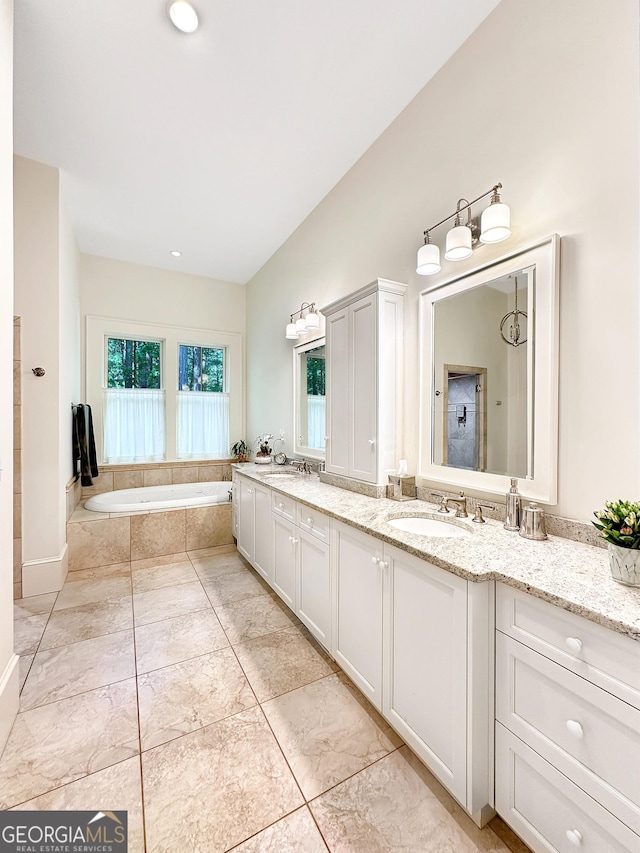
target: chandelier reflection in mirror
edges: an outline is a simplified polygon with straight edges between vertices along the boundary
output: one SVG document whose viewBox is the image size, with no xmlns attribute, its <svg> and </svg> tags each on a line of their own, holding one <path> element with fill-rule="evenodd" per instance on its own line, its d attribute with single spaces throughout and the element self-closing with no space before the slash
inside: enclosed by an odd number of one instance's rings
<svg viewBox="0 0 640 853">
<path fill-rule="evenodd" d="M 500 325 L 500 333 L 504 342 L 514 347 L 517 347 L 527 342 L 527 313 L 518 309 L 518 281 L 517 276 L 508 276 L 515 279 L 514 296 L 514 309 L 506 313 L 502 319 Z M 508 337 L 505 333 L 505 326 L 508 322 Z M 525 322 L 521 326 L 521 319 Z"/>
<path fill-rule="evenodd" d="M 432 275 L 441 271 L 440 248 L 431 241 L 430 232 L 455 217 L 454 225 L 446 235 L 445 259 L 453 261 L 466 259 L 471 256 L 473 249 L 479 243 L 488 244 L 501 242 L 511 235 L 510 220 L 510 208 L 502 202 L 498 191 L 503 188 L 501 183 L 497 183 L 492 188 L 470 202 L 463 198 L 458 200 L 455 211 L 434 225 L 424 231 L 424 245 L 418 250 L 416 272 L 421 275 Z M 483 211 L 480 221 L 472 215 L 472 205 L 491 194 L 490 205 Z M 466 222 L 461 221 L 466 210 Z"/>
</svg>

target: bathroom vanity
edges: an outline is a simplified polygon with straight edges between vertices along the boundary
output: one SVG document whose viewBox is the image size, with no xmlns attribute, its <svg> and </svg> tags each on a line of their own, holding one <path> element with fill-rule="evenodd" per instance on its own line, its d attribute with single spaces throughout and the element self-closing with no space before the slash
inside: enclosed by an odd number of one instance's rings
<svg viewBox="0 0 640 853">
<path fill-rule="evenodd" d="M 234 469 L 234 512 L 238 513 L 238 548 L 479 826 L 497 811 L 536 853 L 581 849 L 598 853 L 639 853 L 640 845 L 640 590 L 622 587 L 610 579 L 606 551 L 560 538 L 535 543 L 505 531 L 497 521 L 479 525 L 450 517 L 460 536 L 425 536 L 402 530 L 388 522 L 403 516 L 436 517 L 434 506 L 417 500 L 401 506 L 385 499 L 375 499 L 320 483 L 316 477 L 247 465 Z"/>
</svg>

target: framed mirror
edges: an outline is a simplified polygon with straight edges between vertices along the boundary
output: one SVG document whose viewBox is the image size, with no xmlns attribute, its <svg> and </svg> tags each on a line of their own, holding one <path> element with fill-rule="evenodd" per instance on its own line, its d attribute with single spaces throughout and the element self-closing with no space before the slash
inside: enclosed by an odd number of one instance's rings
<svg viewBox="0 0 640 853">
<path fill-rule="evenodd" d="M 508 490 L 510 477 L 519 477 L 523 495 L 550 504 L 556 503 L 557 483 L 558 299 L 559 237 L 555 236 L 420 293 L 420 442 L 419 475 L 443 485 L 501 494 Z"/>
<path fill-rule="evenodd" d="M 326 382 L 325 359 L 325 338 L 321 337 L 295 346 L 293 352 L 294 364 L 293 368 L 294 384 L 294 452 L 299 455 L 315 459 L 325 459 L 325 386 Z"/>
</svg>

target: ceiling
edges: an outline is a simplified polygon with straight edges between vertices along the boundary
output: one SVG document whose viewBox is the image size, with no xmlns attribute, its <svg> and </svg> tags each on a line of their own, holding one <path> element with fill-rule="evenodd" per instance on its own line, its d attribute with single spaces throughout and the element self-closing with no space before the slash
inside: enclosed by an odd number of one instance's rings
<svg viewBox="0 0 640 853">
<path fill-rule="evenodd" d="M 82 252 L 245 284 L 261 267 L 499 2 L 494 0 L 193 0 L 202 24 L 194 35 L 181 34 L 168 22 L 165 0 L 16 0 L 15 11 L 15 153 L 61 168 L 65 197 Z M 169 256 L 174 248 L 182 252 L 180 259 Z"/>
</svg>

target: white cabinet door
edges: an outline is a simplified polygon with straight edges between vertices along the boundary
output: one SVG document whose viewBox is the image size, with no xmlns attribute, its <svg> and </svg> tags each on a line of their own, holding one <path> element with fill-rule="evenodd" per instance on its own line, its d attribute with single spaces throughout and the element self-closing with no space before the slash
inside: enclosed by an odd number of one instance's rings
<svg viewBox="0 0 640 853">
<path fill-rule="evenodd" d="M 332 557 L 335 561 L 334 569 L 335 575 L 334 610 L 335 616 L 332 649 L 335 659 L 377 709 L 381 710 L 383 593 L 382 542 L 338 522 L 334 528 L 332 536 Z"/>
<path fill-rule="evenodd" d="M 352 409 L 350 420 L 349 442 L 350 446 L 350 475 L 362 481 L 375 482 L 377 474 L 377 444 L 378 432 L 376 419 L 377 401 L 377 294 L 372 294 L 355 302 L 350 308 L 350 354 L 351 374 L 350 378 Z"/>
<path fill-rule="evenodd" d="M 238 496 L 238 530 L 237 547 L 239 552 L 253 565 L 255 544 L 255 485 L 249 480 L 238 476 L 237 486 Z"/>
<path fill-rule="evenodd" d="M 406 742 L 461 803 L 466 801 L 466 738 L 467 654 L 467 581 L 389 545 L 385 545 L 384 559 L 389 578 L 385 610 L 385 668 L 383 713 Z"/>
<path fill-rule="evenodd" d="M 296 614 L 320 643 L 328 649 L 330 645 L 331 623 L 330 572 L 329 545 L 304 531 L 298 530 L 297 535 L 299 539 L 298 550 L 299 563 L 298 568 L 298 597 Z"/>
<path fill-rule="evenodd" d="M 255 521 L 255 542 L 253 566 L 257 571 L 268 583 L 272 584 L 273 554 L 273 548 L 272 544 L 273 528 L 271 517 L 271 489 L 256 484 L 255 489 L 254 515 Z"/>
<path fill-rule="evenodd" d="M 272 585 L 276 592 L 291 609 L 295 611 L 296 593 L 296 572 L 297 560 L 298 532 L 294 524 L 276 513 L 272 513 L 273 547 L 273 562 Z"/>
<path fill-rule="evenodd" d="M 348 439 L 349 407 L 349 309 L 345 308 L 326 318 L 326 358 L 327 386 L 330 390 L 326 399 L 326 426 L 325 471 L 344 476 L 348 475 L 348 461 L 349 443 Z"/>
</svg>

